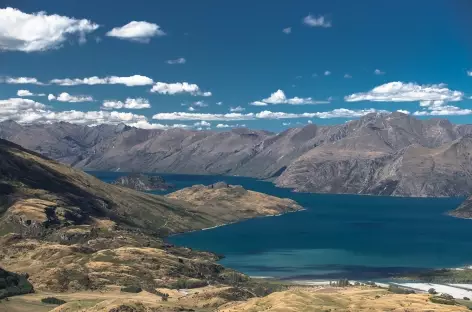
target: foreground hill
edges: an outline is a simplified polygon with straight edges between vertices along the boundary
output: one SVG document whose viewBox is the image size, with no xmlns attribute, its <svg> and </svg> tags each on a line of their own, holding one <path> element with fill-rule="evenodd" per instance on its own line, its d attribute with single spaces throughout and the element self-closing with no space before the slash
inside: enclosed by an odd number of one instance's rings
<svg viewBox="0 0 472 312">
<path fill-rule="evenodd" d="M 156 296 L 146 292 L 142 292 L 138 294 L 129 294 L 113 290 L 101 293 L 95 292 L 84 292 L 57 294 L 56 297 L 68 302 L 55 308 L 54 306 L 40 305 L 40 299 L 46 295 L 40 293 L 12 298 L 9 302 L 0 302 L 0 311 L 2 307 L 7 311 L 66 312 L 205 312 L 213 311 L 220 312 L 238 312 L 242 311 L 255 312 L 265 311 L 274 312 L 284 312 L 288 311 L 297 312 L 353 311 L 358 312 L 368 311 L 381 312 L 387 311 L 434 312 L 470 311 L 466 306 L 470 301 L 459 300 L 453 305 L 433 303 L 427 294 L 411 294 L 407 295 L 391 293 L 384 289 L 365 287 L 336 288 L 330 287 L 293 287 L 288 291 L 276 292 L 262 298 L 240 299 L 224 304 L 230 288 L 208 286 L 197 290 L 188 290 L 186 294 L 171 290 L 165 290 L 170 295 L 168 301 L 156 301 Z"/>
<path fill-rule="evenodd" d="M 241 312 L 245 311 L 250 312 L 267 311 L 271 312 L 294 311 L 354 311 L 358 312 L 369 311 L 403 311 L 416 312 L 431 311 L 440 312 L 463 311 L 469 311 L 469 309 L 463 306 L 455 306 L 433 303 L 429 300 L 428 295 L 422 294 L 414 294 L 406 295 L 394 294 L 382 289 L 350 288 L 346 289 L 323 289 L 317 290 L 301 289 L 297 289 L 281 292 L 277 292 L 263 298 L 254 298 L 246 302 L 236 303 L 230 303 L 219 308 L 218 312 Z"/>
<path fill-rule="evenodd" d="M 465 193 L 472 193 L 471 179 L 467 174 L 460 179 L 466 182 L 465 186 L 443 184 L 431 187 L 440 177 L 453 182 L 457 173 L 462 171 L 463 160 L 453 162 L 454 152 L 440 153 L 472 132 L 472 125 L 455 125 L 444 119 L 420 120 L 398 112 L 390 114 L 370 114 L 345 124 L 329 126 L 308 125 L 304 127 L 289 129 L 278 134 L 241 128 L 226 132 L 196 131 L 182 129 L 156 130 L 137 129 L 121 125 L 104 125 L 92 127 L 62 123 L 42 125 L 21 125 L 10 121 L 0 123 L 0 138 L 7 139 L 52 158 L 88 170 L 106 170 L 200 174 L 220 174 L 246 176 L 274 180 L 280 186 L 311 192 L 350 193 L 407 196 L 461 196 Z M 409 184 L 405 175 L 414 164 L 422 174 Z M 444 166 L 435 167 L 439 164 L 447 164 L 447 171 Z M 416 162 L 418 155 L 424 161 Z"/>
<path fill-rule="evenodd" d="M 247 277 L 215 263 L 220 258 L 215 255 L 172 246 L 162 241 L 162 237 L 169 234 L 211 227 L 252 217 L 302 209 L 291 200 L 277 200 L 273 197 L 257 193 L 251 195 L 267 202 L 267 211 L 249 208 L 241 212 L 234 201 L 232 205 L 230 199 L 223 205 L 214 204 L 204 207 L 196 205 L 190 199 L 182 200 L 148 194 L 105 183 L 79 170 L 46 158 L 7 141 L 0 139 L 0 266 L 11 271 L 28 273 L 35 289 L 59 292 L 99 289 L 112 285 L 141 287 L 152 292 L 158 287 L 176 288 L 199 287 L 212 283 L 234 284 L 248 282 Z"/>
</svg>

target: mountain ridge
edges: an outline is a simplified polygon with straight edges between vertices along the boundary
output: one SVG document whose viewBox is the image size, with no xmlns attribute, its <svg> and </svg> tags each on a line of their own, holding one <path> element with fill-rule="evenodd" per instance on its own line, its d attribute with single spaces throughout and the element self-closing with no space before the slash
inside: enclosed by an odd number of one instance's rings
<svg viewBox="0 0 472 312">
<path fill-rule="evenodd" d="M 291 128 L 279 133 L 241 128 L 220 132 L 206 130 L 196 131 L 186 129 L 152 130 L 139 129 L 121 125 L 104 125 L 93 127 L 67 124 L 19 125 L 13 122 L 0 122 L 0 138 L 7 139 L 52 158 L 85 170 L 158 172 L 163 173 L 231 175 L 274 180 L 278 186 L 292 188 L 299 191 L 408 196 L 463 196 L 464 189 L 451 190 L 425 191 L 417 187 L 396 187 L 397 182 L 391 182 L 374 187 L 371 171 L 389 168 L 393 170 L 400 159 L 416 156 L 420 147 L 435 149 L 459 139 L 472 133 L 472 125 L 455 125 L 444 119 L 433 119 L 421 120 L 399 112 L 389 114 L 373 113 L 343 124 L 323 126 L 312 124 L 299 128 Z M 355 187 L 339 187 L 339 176 L 345 176 L 354 172 L 361 180 L 355 183 Z M 457 167 L 442 173 L 451 178 L 464 168 Z M 404 148 L 418 145 L 416 152 L 399 156 Z M 427 177 L 423 176 L 416 184 L 425 184 Z M 406 170 L 411 161 L 407 160 L 402 163 Z M 467 190 L 472 193 L 468 176 Z M 429 156 L 423 155 L 425 166 Z M 329 173 L 335 171 L 340 174 L 334 175 Z M 443 158 L 452 157 L 444 153 Z M 455 165 L 448 160 L 450 166 Z"/>
</svg>

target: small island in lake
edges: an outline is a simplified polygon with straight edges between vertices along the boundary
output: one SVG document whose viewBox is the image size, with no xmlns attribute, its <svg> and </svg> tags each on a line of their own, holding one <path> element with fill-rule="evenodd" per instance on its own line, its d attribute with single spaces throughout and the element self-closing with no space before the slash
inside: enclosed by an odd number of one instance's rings
<svg viewBox="0 0 472 312">
<path fill-rule="evenodd" d="M 112 184 L 121 186 L 125 187 L 139 191 L 155 191 L 160 190 L 164 191 L 175 187 L 171 184 L 167 183 L 162 177 L 158 176 L 151 176 L 139 173 L 133 173 L 126 176 L 122 176 L 116 179 Z"/>
</svg>

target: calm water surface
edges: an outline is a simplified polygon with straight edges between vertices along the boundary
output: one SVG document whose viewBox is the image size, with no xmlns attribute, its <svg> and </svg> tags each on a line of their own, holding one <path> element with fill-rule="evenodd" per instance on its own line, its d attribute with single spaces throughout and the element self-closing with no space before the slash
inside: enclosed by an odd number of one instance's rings
<svg viewBox="0 0 472 312">
<path fill-rule="evenodd" d="M 472 221 L 449 217 L 444 214 L 459 205 L 464 198 L 452 198 L 434 199 L 378 197 L 350 195 L 330 195 L 294 193 L 289 190 L 277 188 L 271 183 L 248 178 L 211 176 L 179 175 L 164 175 L 164 179 L 180 188 L 198 184 L 208 184 L 223 180 L 231 184 L 239 184 L 248 189 L 295 200 L 304 207 L 305 211 L 280 216 L 254 219 L 213 229 L 169 237 L 169 242 L 198 249 L 207 250 L 226 255 L 221 264 L 255 276 L 272 276 L 282 278 L 307 279 L 320 279 L 345 277 L 353 279 L 383 279 L 398 273 L 431 268 L 456 267 L 472 264 Z M 101 179 L 109 182 L 124 174 L 111 172 L 92 172 Z"/>
</svg>

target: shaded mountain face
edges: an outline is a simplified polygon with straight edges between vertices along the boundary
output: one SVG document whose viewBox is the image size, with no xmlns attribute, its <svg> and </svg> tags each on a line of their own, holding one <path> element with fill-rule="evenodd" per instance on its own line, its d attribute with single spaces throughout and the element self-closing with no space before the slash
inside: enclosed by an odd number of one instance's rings
<svg viewBox="0 0 472 312">
<path fill-rule="evenodd" d="M 311 151 L 295 161 L 276 181 L 279 186 L 294 188 L 299 191 L 309 192 L 350 193 L 423 197 L 466 196 L 472 191 L 472 164 L 471 160 L 472 146 L 472 137 L 465 137 L 432 149 L 416 144 L 410 145 L 395 153 L 387 153 L 371 151 L 363 151 L 346 149 L 335 144 Z"/>
<path fill-rule="evenodd" d="M 455 125 L 444 119 L 419 120 L 411 116 L 396 112 L 391 114 L 370 114 L 342 125 L 322 126 L 311 124 L 301 128 L 293 128 L 277 134 L 241 128 L 226 132 L 194 131 L 181 129 L 159 130 L 148 130 L 119 126 L 103 125 L 98 128 L 66 124 L 38 125 L 21 126 L 13 122 L 0 122 L 0 136 L 60 161 L 88 170 L 106 170 L 196 174 L 220 174 L 246 176 L 274 180 L 280 186 L 293 188 L 302 191 L 316 192 L 351 193 L 415 196 L 463 195 L 464 187 L 449 189 L 427 186 L 428 171 L 452 179 L 448 174 L 461 171 L 457 164 L 449 164 L 456 167 L 440 173 L 435 169 L 428 167 L 428 157 L 421 152 L 426 161 L 418 164 L 424 173 L 413 185 L 399 182 L 399 162 L 407 172 L 411 157 L 416 157 L 416 152 L 404 152 L 412 147 L 432 149 L 446 147 L 459 139 L 472 133 L 472 125 Z M 389 168 L 398 174 L 375 173 L 383 168 Z M 468 191 L 468 177 L 464 177 Z"/>
<path fill-rule="evenodd" d="M 55 228 L 72 225 L 94 225 L 100 223 L 100 219 L 106 219 L 123 227 L 132 228 L 159 233 L 169 233 L 201 228 L 213 224 L 216 220 L 211 216 L 203 213 L 196 216 L 192 213 L 192 209 L 184 204 L 173 202 L 162 197 L 147 194 L 105 183 L 81 171 L 31 152 L 15 144 L 0 139 L 0 235 L 9 230 L 34 232 L 40 235 L 50 232 Z"/>
</svg>

